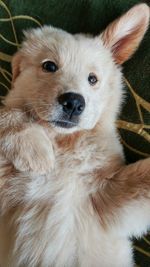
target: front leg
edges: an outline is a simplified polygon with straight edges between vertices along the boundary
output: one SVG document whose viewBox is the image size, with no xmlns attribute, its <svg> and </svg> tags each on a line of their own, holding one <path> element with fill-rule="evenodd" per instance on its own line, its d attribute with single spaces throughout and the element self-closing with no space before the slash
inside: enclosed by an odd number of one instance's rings
<svg viewBox="0 0 150 267">
<path fill-rule="evenodd" d="M 0 116 L 0 150 L 2 154 L 11 162 L 12 162 L 15 168 L 20 171 L 34 172 L 40 174 L 48 172 L 54 167 L 54 154 L 52 144 L 44 128 L 38 124 L 29 122 L 25 114 L 19 110 L 12 110 L 8 111 L 2 110 Z"/>
<path fill-rule="evenodd" d="M 105 177 L 105 182 L 103 187 L 97 187 L 96 192 L 91 195 L 91 199 L 92 205 L 97 214 L 101 224 L 109 230 L 112 234 L 117 235 L 121 237 L 123 236 L 128 238 L 133 236 L 140 237 L 141 235 L 146 233 L 150 226 L 150 158 L 147 159 L 138 161 L 138 162 L 120 167 L 119 170 L 114 171 L 114 175 L 108 175 L 108 177 Z M 101 178 L 99 172 L 99 183 Z"/>
</svg>

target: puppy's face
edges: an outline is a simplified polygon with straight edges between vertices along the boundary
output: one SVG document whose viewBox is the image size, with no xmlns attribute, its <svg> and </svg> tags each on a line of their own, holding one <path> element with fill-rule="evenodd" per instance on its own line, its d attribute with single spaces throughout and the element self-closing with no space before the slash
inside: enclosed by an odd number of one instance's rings
<svg viewBox="0 0 150 267">
<path fill-rule="evenodd" d="M 103 46 L 99 38 L 95 39 L 82 36 L 74 36 L 62 31 L 49 27 L 44 27 L 27 34 L 27 39 L 19 56 L 18 60 L 21 60 L 19 74 L 14 84 L 14 89 L 17 93 L 16 99 L 20 93 L 20 98 L 24 101 L 23 105 L 27 105 L 28 109 L 33 109 L 38 118 L 48 122 L 55 127 L 57 131 L 66 132 L 71 132 L 83 129 L 90 129 L 94 127 L 103 112 L 110 104 L 112 100 L 112 92 L 117 98 L 121 91 L 118 91 L 118 79 L 120 81 L 120 75 L 119 71 L 113 63 L 110 54 Z M 117 77 L 116 81 L 112 77 Z"/>
<path fill-rule="evenodd" d="M 99 36 L 94 38 L 82 35 L 72 35 L 61 30 L 46 26 L 40 29 L 32 30 L 26 33 L 26 41 L 23 43 L 22 48 L 15 56 L 13 62 L 13 89 L 6 99 L 6 104 L 10 104 L 14 106 L 23 106 L 37 118 L 46 121 L 59 132 L 66 133 L 87 129 L 92 129 L 98 121 L 102 121 L 106 120 L 110 123 L 114 121 L 120 105 L 121 99 L 121 72 L 118 66 L 130 57 L 141 40 L 147 28 L 149 15 L 149 9 L 144 3 L 133 8 L 123 16 L 107 27 L 107 29 Z"/>
</svg>

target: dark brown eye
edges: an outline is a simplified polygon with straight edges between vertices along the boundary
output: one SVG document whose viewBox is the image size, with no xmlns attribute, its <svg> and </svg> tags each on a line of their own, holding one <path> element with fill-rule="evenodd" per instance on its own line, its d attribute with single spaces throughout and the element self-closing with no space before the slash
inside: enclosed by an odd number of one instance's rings
<svg viewBox="0 0 150 267">
<path fill-rule="evenodd" d="M 50 61 L 46 61 L 42 63 L 42 69 L 47 72 L 56 72 L 58 69 L 58 67 L 54 62 Z"/>
<path fill-rule="evenodd" d="M 91 73 L 90 73 L 88 77 L 88 82 L 89 80 L 90 85 L 95 85 L 96 84 L 98 80 L 95 74 Z"/>
</svg>

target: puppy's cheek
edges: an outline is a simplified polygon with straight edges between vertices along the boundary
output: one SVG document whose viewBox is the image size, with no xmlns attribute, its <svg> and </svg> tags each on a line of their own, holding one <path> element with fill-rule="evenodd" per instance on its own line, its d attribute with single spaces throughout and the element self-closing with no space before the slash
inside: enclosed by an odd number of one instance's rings
<svg viewBox="0 0 150 267">
<path fill-rule="evenodd" d="M 51 110 L 50 117 L 50 121 L 55 121 L 61 119 L 63 113 L 62 112 L 62 107 L 60 106 L 61 105 L 55 104 Z"/>
<path fill-rule="evenodd" d="M 54 106 L 56 105 L 52 103 L 46 103 L 46 102 L 45 100 L 45 104 L 44 104 L 40 102 L 39 103 L 39 104 L 35 106 L 35 112 L 38 118 L 42 119 L 43 120 L 51 122 L 51 121 L 55 120 L 55 116 L 56 118 L 59 112 L 58 108 Z"/>
<path fill-rule="evenodd" d="M 95 127 L 96 123 L 96 121 L 89 120 L 88 118 L 84 118 L 84 120 L 81 120 L 79 124 L 80 129 L 87 130 L 93 129 Z"/>
<path fill-rule="evenodd" d="M 41 107 L 40 108 L 40 104 L 39 106 L 34 108 L 35 114 L 35 116 L 39 119 L 46 121 L 50 120 L 49 119 L 49 110 L 45 108 Z"/>
<path fill-rule="evenodd" d="M 89 105 L 87 105 L 85 110 L 83 114 L 81 116 L 79 125 L 82 129 L 86 129 L 89 130 L 94 128 L 98 121 L 100 116 L 99 111 L 99 104 L 97 108 L 96 104 L 93 110 L 93 105 L 89 103 Z"/>
</svg>

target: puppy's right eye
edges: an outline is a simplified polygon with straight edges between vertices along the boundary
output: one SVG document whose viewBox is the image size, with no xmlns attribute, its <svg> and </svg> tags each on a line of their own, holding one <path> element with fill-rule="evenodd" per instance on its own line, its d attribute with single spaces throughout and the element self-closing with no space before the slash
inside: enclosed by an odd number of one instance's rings
<svg viewBox="0 0 150 267">
<path fill-rule="evenodd" d="M 56 72 L 58 70 L 58 66 L 53 62 L 51 61 L 46 61 L 42 63 L 42 67 L 43 71 L 50 72 Z"/>
</svg>

